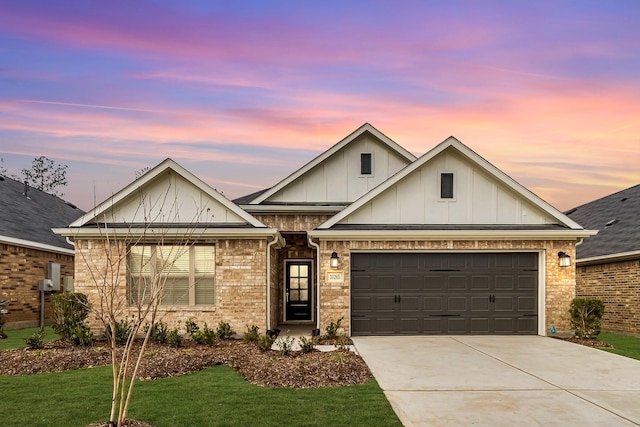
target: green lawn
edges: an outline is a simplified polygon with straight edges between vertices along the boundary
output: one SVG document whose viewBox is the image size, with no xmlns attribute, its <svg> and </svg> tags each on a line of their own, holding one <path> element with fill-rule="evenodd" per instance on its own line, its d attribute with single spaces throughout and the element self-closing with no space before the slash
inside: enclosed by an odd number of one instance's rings
<svg viewBox="0 0 640 427">
<path fill-rule="evenodd" d="M 602 332 L 598 335 L 598 339 L 606 343 L 613 345 L 614 349 L 603 348 L 603 350 L 635 359 L 640 360 L 640 337 L 620 334 L 616 333 Z"/>
<path fill-rule="evenodd" d="M 149 422 L 158 426 L 280 426 L 284 425 L 299 426 L 402 426 L 375 380 L 356 386 L 312 389 L 280 389 L 264 388 L 247 383 L 237 372 L 227 366 L 216 366 L 193 374 L 151 381 L 140 381 L 136 383 L 129 417 Z M 107 421 L 110 409 L 111 377 L 110 367 L 100 367 L 59 373 L 14 377 L 0 376 L 0 416 L 3 425 L 27 426 L 84 426 L 93 422 Z M 8 331 L 10 339 L 0 340 L 1 349 L 25 347 L 23 338 L 39 330 Z M 53 331 L 47 330 L 47 338 L 53 338 Z"/>
<path fill-rule="evenodd" d="M 216 366 L 190 375 L 136 383 L 130 416 L 159 426 L 279 426 L 283 425 L 308 426 L 346 425 L 353 426 L 402 426 L 377 383 L 373 380 L 365 384 L 346 387 L 297 390 L 264 388 L 247 383 L 230 367 Z M 84 426 L 92 422 L 106 421 L 109 413 L 111 378 L 109 366 L 60 373 L 15 377 L 0 377 L 0 387 L 3 396 L 0 400 L 0 410 L 3 425 L 56 426 Z"/>
<path fill-rule="evenodd" d="M 10 349 L 26 347 L 25 338 L 29 337 L 40 330 L 40 328 L 29 328 L 14 330 L 5 330 L 4 332 L 8 337 L 5 339 L 0 339 L 0 351 Z M 53 330 L 52 328 L 48 326 L 44 328 L 46 333 L 44 340 L 46 342 L 55 340 L 60 338 Z"/>
</svg>

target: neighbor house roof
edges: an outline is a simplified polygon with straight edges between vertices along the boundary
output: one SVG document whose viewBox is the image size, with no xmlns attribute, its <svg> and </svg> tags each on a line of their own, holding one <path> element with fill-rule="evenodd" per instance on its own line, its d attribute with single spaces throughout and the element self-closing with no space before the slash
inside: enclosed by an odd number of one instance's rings
<svg viewBox="0 0 640 427">
<path fill-rule="evenodd" d="M 581 244 L 577 246 L 577 262 L 590 262 L 621 259 L 632 257 L 640 257 L 640 184 L 574 208 L 566 212 L 568 216 L 585 227 L 599 230 L 597 235 L 586 240 Z"/>
<path fill-rule="evenodd" d="M 8 177 L 0 176 L 0 227 L 0 242 L 39 249 L 49 251 L 73 254 L 73 246 L 68 243 L 64 237 L 53 234 L 52 228 L 66 226 L 84 213 L 82 210 L 58 197 L 34 188 L 28 187 L 24 184 Z"/>
</svg>

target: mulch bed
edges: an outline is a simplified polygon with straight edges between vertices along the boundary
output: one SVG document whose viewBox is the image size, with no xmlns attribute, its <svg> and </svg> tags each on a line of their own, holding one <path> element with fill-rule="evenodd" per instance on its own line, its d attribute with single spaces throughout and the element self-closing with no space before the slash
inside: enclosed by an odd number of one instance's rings
<svg viewBox="0 0 640 427">
<path fill-rule="evenodd" d="M 554 338 L 582 345 L 590 347 L 599 348 L 614 348 L 612 345 L 596 339 L 590 339 L 574 337 L 567 338 L 557 337 L 552 337 Z"/>
<path fill-rule="evenodd" d="M 197 345 L 189 340 L 183 347 L 174 348 L 164 344 L 148 343 L 138 374 L 138 379 L 147 380 L 176 376 L 198 371 L 216 365 L 228 365 L 240 373 L 248 382 L 265 387 L 305 388 L 343 386 L 368 382 L 373 376 L 360 356 L 352 352 L 340 350 L 329 352 L 313 351 L 309 353 L 295 352 L 288 356 L 281 356 L 278 351 L 271 350 L 264 352 L 260 351 L 256 345 L 238 340 L 218 340 L 213 346 Z M 9 350 L 0 352 L 0 375 L 12 376 L 71 370 L 109 365 L 111 364 L 111 354 L 108 347 L 101 342 L 91 347 L 78 347 L 62 340 L 46 343 L 43 349 L 36 350 L 24 349 Z M 134 351 L 139 354 L 139 345 Z"/>
</svg>

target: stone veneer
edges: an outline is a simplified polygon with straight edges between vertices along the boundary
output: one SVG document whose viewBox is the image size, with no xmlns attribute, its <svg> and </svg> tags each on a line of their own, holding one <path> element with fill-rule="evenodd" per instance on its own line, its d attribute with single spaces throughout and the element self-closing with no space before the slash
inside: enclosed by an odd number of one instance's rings
<svg viewBox="0 0 640 427">
<path fill-rule="evenodd" d="M 614 262 L 577 267 L 576 282 L 576 292 L 578 297 L 591 297 L 601 299 L 605 305 L 605 312 L 603 318 L 602 330 L 634 334 L 640 334 L 640 260 L 629 260 L 627 261 Z"/>
<path fill-rule="evenodd" d="M 320 288 L 320 327 L 322 331 L 331 322 L 343 317 L 342 326 L 347 334 L 350 329 L 350 251 L 383 250 L 412 250 L 439 251 L 462 250 L 471 252 L 492 250 L 501 251 L 536 250 L 546 254 L 545 264 L 545 285 L 546 289 L 545 302 L 546 311 L 545 331 L 538 331 L 541 335 L 549 333 L 550 328 L 554 326 L 558 334 L 566 335 L 571 333 L 568 311 L 572 300 L 575 296 L 575 268 L 559 267 L 557 252 L 563 251 L 569 254 L 575 260 L 575 242 L 569 241 L 476 240 L 471 241 L 439 240 L 437 241 L 321 241 Z M 340 258 L 338 270 L 342 271 L 344 278 L 343 283 L 326 283 L 326 272 L 330 270 L 329 263 L 330 255 L 333 251 L 337 252 Z"/>
<path fill-rule="evenodd" d="M 206 322 L 210 328 L 215 328 L 220 321 L 228 322 L 235 331 L 241 334 L 246 331 L 247 326 L 257 325 L 261 331 L 266 331 L 266 305 L 267 243 L 266 239 L 237 239 L 201 242 L 215 245 L 215 271 L 214 292 L 215 304 L 211 306 L 160 306 L 159 315 L 171 328 L 181 325 L 183 334 L 185 321 L 192 318 L 200 327 Z M 134 316 L 135 307 L 126 304 L 126 259 L 123 242 L 112 242 L 110 246 L 101 241 L 76 241 L 76 292 L 85 293 L 95 308 L 100 306 L 100 292 L 105 276 L 107 285 L 114 285 L 116 290 L 116 300 L 120 308 L 116 317 Z M 87 320 L 95 334 L 104 329 L 95 311 Z M 112 248 L 111 258 L 115 260 L 111 266 L 105 253 L 107 248 Z M 107 271 L 107 275 L 98 273 L 97 280 L 92 277 L 92 273 Z"/>
</svg>

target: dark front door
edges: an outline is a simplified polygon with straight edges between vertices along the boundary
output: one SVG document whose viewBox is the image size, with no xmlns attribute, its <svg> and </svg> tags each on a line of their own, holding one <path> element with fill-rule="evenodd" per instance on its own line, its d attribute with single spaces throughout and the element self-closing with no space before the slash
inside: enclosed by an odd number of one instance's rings
<svg viewBox="0 0 640 427">
<path fill-rule="evenodd" d="M 311 320 L 312 269 L 312 265 L 311 261 L 288 261 L 285 263 L 286 275 L 286 287 L 285 291 L 286 307 L 286 320 Z"/>
</svg>

